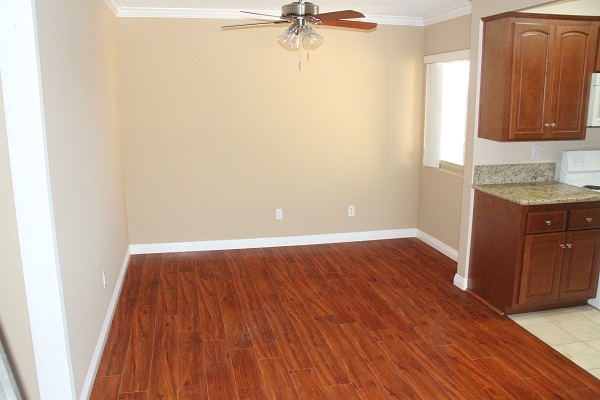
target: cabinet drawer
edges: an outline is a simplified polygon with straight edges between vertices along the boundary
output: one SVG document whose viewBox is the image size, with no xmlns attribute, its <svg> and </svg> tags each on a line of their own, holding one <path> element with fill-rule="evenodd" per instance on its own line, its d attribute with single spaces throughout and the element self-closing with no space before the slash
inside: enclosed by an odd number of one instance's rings
<svg viewBox="0 0 600 400">
<path fill-rule="evenodd" d="M 600 208 L 592 208 L 594 209 L 571 210 L 569 213 L 569 218 L 568 229 L 571 230 L 583 229 L 596 228 L 600 228 Z"/>
<path fill-rule="evenodd" d="M 562 211 L 544 212 L 532 212 L 528 213 L 527 222 L 527 233 L 538 233 L 560 231 L 565 230 L 567 225 L 567 210 Z"/>
</svg>

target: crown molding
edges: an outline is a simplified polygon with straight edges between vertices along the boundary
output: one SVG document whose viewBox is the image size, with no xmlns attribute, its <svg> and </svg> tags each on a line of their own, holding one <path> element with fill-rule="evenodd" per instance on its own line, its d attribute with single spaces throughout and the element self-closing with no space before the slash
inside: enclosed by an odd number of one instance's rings
<svg viewBox="0 0 600 400">
<path fill-rule="evenodd" d="M 188 18 L 211 19 L 260 19 L 261 17 L 252 18 L 247 14 L 242 14 L 239 10 L 221 9 L 208 9 L 186 8 L 171 8 L 149 7 L 120 7 L 116 15 L 119 17 L 138 17 L 161 18 Z M 278 16 L 280 14 L 280 10 L 275 11 L 271 10 L 253 10 L 253 12 Z"/>
<path fill-rule="evenodd" d="M 424 26 L 424 22 L 423 18 L 417 17 L 390 16 L 379 15 L 366 15 L 364 21 L 372 22 L 383 25 L 411 26 Z"/>
<path fill-rule="evenodd" d="M 119 17 L 136 17 L 159 18 L 189 18 L 212 19 L 255 19 L 260 17 L 253 18 L 248 14 L 244 14 L 237 10 L 223 9 L 207 9 L 185 8 L 170 8 L 148 7 L 125 7 L 119 6 L 115 14 Z M 413 17 L 403 17 L 376 15 L 366 15 L 365 20 L 371 22 L 386 25 L 420 26 L 424 26 L 423 18 Z M 280 10 L 252 10 L 253 12 L 277 16 L 280 14 Z M 118 0 L 105 0 L 116 3 Z"/>
<path fill-rule="evenodd" d="M 439 13 L 433 14 L 429 16 L 423 18 L 424 25 L 426 26 L 434 24 L 455 18 L 466 15 L 471 14 L 472 6 L 470 2 L 469 4 L 461 5 Z"/>
<path fill-rule="evenodd" d="M 113 12 L 116 16 L 118 16 L 121 6 L 118 0 L 105 0 L 105 2 L 108 6 Z"/>
<path fill-rule="evenodd" d="M 212 19 L 249 19 L 250 17 L 246 14 L 241 13 L 237 10 L 225 9 L 209 9 L 166 7 L 125 7 L 120 5 L 119 0 L 105 0 L 105 2 L 117 17 L 164 18 L 189 18 Z M 412 26 L 424 26 L 433 24 L 461 16 L 471 13 L 471 3 L 463 6 L 459 6 L 446 11 L 423 18 L 417 17 L 390 16 L 382 15 L 366 15 L 364 20 L 383 25 Z M 264 14 L 279 15 L 280 10 L 252 10 L 255 12 Z"/>
</svg>

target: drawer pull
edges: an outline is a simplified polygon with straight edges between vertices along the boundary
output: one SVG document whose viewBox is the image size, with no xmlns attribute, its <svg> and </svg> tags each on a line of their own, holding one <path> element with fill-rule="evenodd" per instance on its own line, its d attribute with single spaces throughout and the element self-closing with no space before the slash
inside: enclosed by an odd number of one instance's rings
<svg viewBox="0 0 600 400">
<path fill-rule="evenodd" d="M 572 244 L 567 244 L 566 246 L 570 249 L 571 247 L 572 249 Z"/>
<path fill-rule="evenodd" d="M 589 224 L 590 223 L 592 222 L 592 218 L 588 217 L 587 216 L 586 220 Z"/>
<path fill-rule="evenodd" d="M 546 225 L 550 226 L 552 222 L 551 220 L 547 220 L 545 221 Z"/>
<path fill-rule="evenodd" d="M 560 244 L 561 249 L 565 249 L 565 244 Z"/>
</svg>

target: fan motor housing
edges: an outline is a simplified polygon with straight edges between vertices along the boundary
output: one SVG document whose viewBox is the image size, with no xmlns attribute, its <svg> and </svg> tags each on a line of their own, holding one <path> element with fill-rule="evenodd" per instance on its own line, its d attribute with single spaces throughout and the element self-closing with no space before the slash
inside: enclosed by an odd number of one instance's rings
<svg viewBox="0 0 600 400">
<path fill-rule="evenodd" d="M 294 15 L 302 16 L 306 16 L 315 15 L 319 13 L 319 7 L 313 3 L 307 2 L 292 2 L 292 3 L 282 6 L 282 16 L 286 17 Z"/>
</svg>

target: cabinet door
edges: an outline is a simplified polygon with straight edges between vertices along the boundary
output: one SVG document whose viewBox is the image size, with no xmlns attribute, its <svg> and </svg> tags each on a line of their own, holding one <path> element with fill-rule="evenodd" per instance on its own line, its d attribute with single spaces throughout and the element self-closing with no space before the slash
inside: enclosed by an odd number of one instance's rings
<svg viewBox="0 0 600 400">
<path fill-rule="evenodd" d="M 559 300 L 585 300 L 595 297 L 598 283 L 600 243 L 600 230 L 582 230 L 584 231 L 569 232 L 566 236 L 566 242 L 567 248 L 564 255 L 561 272 L 559 296 Z"/>
<path fill-rule="evenodd" d="M 513 55 L 512 76 L 510 90 L 510 124 L 508 136 L 508 140 L 523 140 L 542 139 L 545 130 L 546 116 L 550 114 L 550 103 L 546 100 L 552 88 L 551 84 L 554 54 L 555 25 L 548 23 L 518 23 L 514 23 L 513 44 Z"/>
<path fill-rule="evenodd" d="M 560 247 L 564 244 L 565 236 L 564 232 L 542 234 L 526 235 L 525 240 L 525 245 L 519 297 L 518 303 L 521 305 L 543 304 L 555 302 L 558 296 L 561 265 L 564 250 Z"/>
<path fill-rule="evenodd" d="M 595 59 L 594 59 L 598 38 L 598 28 L 594 26 L 564 26 L 558 25 L 556 29 L 556 43 L 555 47 L 552 96 L 551 100 L 552 110 L 544 122 L 545 128 L 550 128 L 548 132 L 550 139 L 585 139 L 587 116 L 587 110 L 591 78 L 593 72 Z"/>
</svg>

